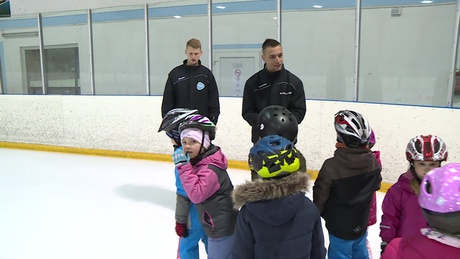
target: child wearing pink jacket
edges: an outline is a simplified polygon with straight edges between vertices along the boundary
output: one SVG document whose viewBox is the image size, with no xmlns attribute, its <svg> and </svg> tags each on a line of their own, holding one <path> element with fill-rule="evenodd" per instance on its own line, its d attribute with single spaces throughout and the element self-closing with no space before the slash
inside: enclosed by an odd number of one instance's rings
<svg viewBox="0 0 460 259">
<path fill-rule="evenodd" d="M 423 215 L 418 202 L 418 197 L 420 189 L 420 185 L 425 175 L 431 170 L 441 166 L 441 162 L 447 159 L 448 154 L 445 142 L 437 136 L 433 135 L 419 135 L 409 140 L 406 150 L 406 158 L 409 162 L 409 170 L 401 175 L 396 183 L 392 185 L 386 194 L 382 204 L 382 218 L 380 226 L 380 236 L 382 240 L 381 247 L 381 252 L 383 253 L 387 245 L 392 239 L 400 237 L 412 237 L 420 235 L 420 229 L 428 227 L 426 221 Z"/>
</svg>

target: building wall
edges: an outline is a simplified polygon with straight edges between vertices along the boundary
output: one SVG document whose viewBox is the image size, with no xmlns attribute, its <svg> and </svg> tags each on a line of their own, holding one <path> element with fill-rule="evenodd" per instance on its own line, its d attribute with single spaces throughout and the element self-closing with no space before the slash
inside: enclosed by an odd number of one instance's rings
<svg viewBox="0 0 460 259">
<path fill-rule="evenodd" d="M 0 95 L 0 141 L 6 142 L 29 143 L 70 147 L 164 154 L 169 154 L 173 151 L 166 134 L 157 132 L 161 120 L 160 107 L 162 98 L 157 96 L 56 96 Z M 336 137 L 333 122 L 334 113 L 342 109 L 351 109 L 362 113 L 368 118 L 376 134 L 377 143 L 374 149 L 381 151 L 384 182 L 396 182 L 398 175 L 408 169 L 409 165 L 405 158 L 405 150 L 408 140 L 418 134 L 434 134 L 440 136 L 447 144 L 449 152 L 449 161 L 460 161 L 460 143 L 458 136 L 460 109 L 436 108 L 345 102 L 319 101 L 307 100 L 307 114 L 299 129 L 297 148 L 305 155 L 309 170 L 319 170 L 324 160 L 333 155 Z M 242 98 L 220 98 L 221 106 L 221 113 L 217 127 L 215 144 L 220 146 L 229 159 L 245 162 L 252 144 L 250 140 L 250 127 L 241 117 Z"/>
</svg>

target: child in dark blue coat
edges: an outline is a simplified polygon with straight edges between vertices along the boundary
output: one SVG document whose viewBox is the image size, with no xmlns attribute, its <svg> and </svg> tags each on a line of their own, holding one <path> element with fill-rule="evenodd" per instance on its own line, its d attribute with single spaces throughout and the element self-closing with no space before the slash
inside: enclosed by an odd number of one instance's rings
<svg viewBox="0 0 460 259">
<path fill-rule="evenodd" d="M 233 193 L 234 209 L 241 208 L 238 215 L 234 243 L 232 251 L 232 258 L 244 259 L 291 258 L 308 258 L 321 259 L 325 258 L 326 252 L 319 210 L 305 194 L 308 189 L 309 177 L 304 171 L 300 170 L 304 166 L 298 151 L 290 141 L 278 135 L 269 135 L 261 139 L 250 149 L 249 162 L 254 171 L 259 175 L 260 179 L 237 186 Z"/>
</svg>

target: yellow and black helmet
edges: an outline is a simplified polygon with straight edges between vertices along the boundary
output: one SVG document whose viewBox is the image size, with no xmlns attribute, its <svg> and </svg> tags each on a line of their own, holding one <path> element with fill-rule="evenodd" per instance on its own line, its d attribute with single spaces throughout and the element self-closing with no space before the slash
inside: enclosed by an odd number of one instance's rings
<svg viewBox="0 0 460 259">
<path fill-rule="evenodd" d="M 292 143 L 292 142 L 285 138 L 277 135 L 268 135 L 259 140 L 251 149 L 249 155 L 249 164 L 252 169 L 257 172 L 260 177 L 265 179 L 272 178 L 279 178 L 298 171 L 301 166 L 301 162 L 298 151 Z"/>
</svg>

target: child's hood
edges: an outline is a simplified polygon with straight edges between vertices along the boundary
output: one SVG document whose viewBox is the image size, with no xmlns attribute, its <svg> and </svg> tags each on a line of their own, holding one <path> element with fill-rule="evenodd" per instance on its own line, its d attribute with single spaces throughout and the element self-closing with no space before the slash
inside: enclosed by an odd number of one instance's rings
<svg viewBox="0 0 460 259">
<path fill-rule="evenodd" d="M 299 172 L 277 180 L 260 180 L 253 182 L 249 182 L 236 186 L 233 194 L 234 208 L 238 209 L 244 206 L 254 215 L 262 221 L 269 225 L 276 226 L 283 225 L 294 217 L 299 210 L 304 205 L 301 200 L 305 198 L 305 193 L 308 189 L 308 183 L 309 176 L 305 173 Z"/>
<path fill-rule="evenodd" d="M 412 193 L 414 192 L 411 186 L 410 187 L 410 182 L 413 178 L 412 172 L 409 170 L 399 176 L 397 183 L 400 187 L 400 188 L 404 190 Z"/>
<path fill-rule="evenodd" d="M 226 170 L 228 166 L 228 162 L 225 156 L 222 152 L 220 148 L 220 147 L 212 145 L 211 145 L 208 150 L 204 154 L 202 159 L 196 163 L 196 166 L 202 166 L 213 165 L 224 170 Z"/>
<path fill-rule="evenodd" d="M 334 157 L 336 162 L 340 164 L 340 166 L 346 167 L 347 169 L 360 171 L 367 170 L 370 168 L 379 167 L 378 162 L 375 156 L 373 155 L 371 150 L 364 148 L 338 148 L 334 153 Z"/>
</svg>

